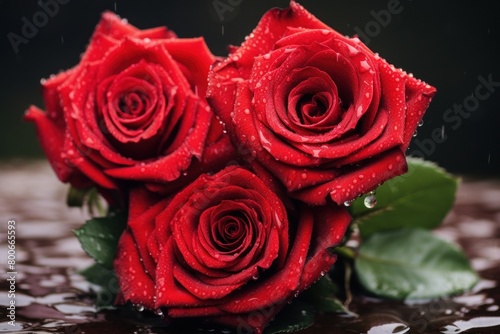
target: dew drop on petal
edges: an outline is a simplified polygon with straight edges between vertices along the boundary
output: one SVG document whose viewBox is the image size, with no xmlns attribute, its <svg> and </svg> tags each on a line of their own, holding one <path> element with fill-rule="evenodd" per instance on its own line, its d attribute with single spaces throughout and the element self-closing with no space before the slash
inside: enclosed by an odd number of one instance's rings
<svg viewBox="0 0 500 334">
<path fill-rule="evenodd" d="M 364 60 L 360 62 L 360 64 L 362 71 L 366 72 L 367 71 L 371 68 L 367 61 L 365 60 Z"/>
<path fill-rule="evenodd" d="M 360 105 L 359 107 L 358 105 L 357 111 L 357 115 L 358 117 L 362 115 L 363 109 L 364 108 Z"/>
<path fill-rule="evenodd" d="M 145 309 L 143 305 L 139 304 L 136 304 L 135 306 L 136 310 L 140 312 L 144 311 L 144 309 Z"/>
<path fill-rule="evenodd" d="M 350 45 L 347 45 L 349 54 L 352 58 L 353 57 L 359 54 L 360 51 L 354 47 Z"/>
</svg>

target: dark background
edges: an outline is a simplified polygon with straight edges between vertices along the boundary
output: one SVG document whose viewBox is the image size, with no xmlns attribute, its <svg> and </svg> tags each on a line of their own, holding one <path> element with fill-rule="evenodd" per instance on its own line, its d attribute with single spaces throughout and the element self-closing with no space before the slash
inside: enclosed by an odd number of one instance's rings
<svg viewBox="0 0 500 334">
<path fill-rule="evenodd" d="M 500 177 L 500 6 L 495 1 L 481 0 L 461 2 L 422 0 L 399 0 L 400 12 L 391 15 L 390 22 L 377 22 L 374 13 L 387 9 L 388 4 L 397 0 L 338 0 L 334 1 L 302 0 L 301 4 L 323 21 L 343 34 L 351 35 L 360 30 L 368 33 L 370 48 L 392 63 L 437 87 L 438 92 L 424 118 L 424 123 L 408 152 L 419 150 L 429 159 L 454 172 L 469 175 Z M 9 31 L 22 37 L 23 17 L 31 23 L 42 9 L 36 0 L 0 1 L 0 76 L 0 159 L 19 159 L 43 156 L 37 142 L 33 124 L 22 123 L 23 112 L 31 103 L 43 107 L 40 91 L 40 79 L 76 65 L 103 10 L 113 10 L 139 28 L 167 25 L 181 37 L 203 36 L 214 54 L 225 56 L 227 44 L 239 44 L 249 34 L 265 11 L 274 6 L 285 7 L 290 3 L 286 0 L 259 1 L 253 0 L 141 1 L 79 0 L 61 0 L 57 12 L 38 28 L 38 32 L 24 44 L 20 44 L 17 54 L 8 38 Z M 479 101 L 478 105 L 472 106 L 469 117 L 447 113 L 447 109 L 474 100 L 470 97 L 481 83 L 479 76 L 499 83 L 490 96 Z M 446 142 L 431 144 L 432 131 L 444 127 Z M 461 118 L 461 124 L 443 120 L 445 114 Z M 215 5 L 223 3 L 231 8 L 218 15 Z M 427 144 L 424 150 L 416 144 L 416 139 Z M 45 3 L 56 0 L 41 0 Z"/>
</svg>

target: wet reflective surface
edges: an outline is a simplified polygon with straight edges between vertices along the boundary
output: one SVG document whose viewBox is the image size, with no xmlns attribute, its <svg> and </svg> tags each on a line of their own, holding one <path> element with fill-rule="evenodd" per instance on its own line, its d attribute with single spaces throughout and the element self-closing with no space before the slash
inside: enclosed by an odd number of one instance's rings
<svg viewBox="0 0 500 334">
<path fill-rule="evenodd" d="M 79 227 L 86 218 L 86 214 L 78 209 L 65 208 L 65 186 L 58 182 L 47 164 L 41 163 L 0 165 L 0 209 L 2 221 L 0 225 L 0 270 L 2 277 L 0 284 L 0 332 L 31 333 L 203 333 L 232 333 L 228 330 L 184 322 L 169 324 L 158 316 L 128 309 L 97 311 L 95 307 L 95 288 L 76 273 L 92 263 L 82 250 L 71 230 Z M 468 180 L 462 184 L 454 210 L 447 218 L 444 226 L 437 231 L 442 237 L 459 243 L 465 250 L 482 279 L 473 291 L 463 296 L 415 304 L 381 300 L 364 296 L 355 296 L 349 308 L 360 317 L 352 317 L 330 314 L 319 316 L 315 326 L 299 333 L 305 334 L 318 333 L 362 333 L 375 334 L 404 333 L 500 333 L 500 181 Z M 16 326 L 8 325 L 7 313 L 9 284 L 4 277 L 7 271 L 7 222 L 10 218 L 16 220 Z"/>
</svg>

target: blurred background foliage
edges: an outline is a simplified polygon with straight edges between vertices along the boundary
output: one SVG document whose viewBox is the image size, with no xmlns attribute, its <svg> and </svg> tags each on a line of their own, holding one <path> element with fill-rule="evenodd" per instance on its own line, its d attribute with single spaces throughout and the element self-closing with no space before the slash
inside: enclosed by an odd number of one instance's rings
<svg viewBox="0 0 500 334">
<path fill-rule="evenodd" d="M 500 4 L 492 0 L 461 1 L 403 0 L 339 0 L 335 1 L 303 0 L 299 2 L 320 19 L 343 34 L 351 36 L 361 31 L 370 48 L 392 63 L 437 87 L 438 92 L 427 113 L 409 152 L 422 152 L 426 159 L 434 161 L 453 172 L 479 176 L 500 176 Z M 239 44 L 253 29 L 264 12 L 272 7 L 287 7 L 289 0 L 202 0 L 180 1 L 148 0 L 144 1 L 106 0 L 58 0 L 58 8 L 26 43 L 19 44 L 17 54 L 9 38 L 9 32 L 22 37 L 22 29 L 25 22 L 44 18 L 37 12 L 44 11 L 38 0 L 0 0 L 1 59 L 0 102 L 0 161 L 44 157 L 37 142 L 33 124 L 22 123 L 23 112 L 31 103 L 43 107 L 40 89 L 40 79 L 73 66 L 77 63 L 103 10 L 112 10 L 139 28 L 167 25 L 181 37 L 203 36 L 214 54 L 225 56 L 227 44 Z M 498 87 L 491 86 L 489 97 L 477 98 L 475 91 L 482 83 L 479 77 L 498 83 Z M 444 131 L 446 139 L 443 143 L 430 142 L 434 131 Z M 466 102 L 469 106 L 462 115 L 453 111 L 454 105 L 462 105 Z M 454 117 L 454 121 L 446 121 L 446 117 Z M 57 0 L 40 0 L 45 3 Z"/>
</svg>

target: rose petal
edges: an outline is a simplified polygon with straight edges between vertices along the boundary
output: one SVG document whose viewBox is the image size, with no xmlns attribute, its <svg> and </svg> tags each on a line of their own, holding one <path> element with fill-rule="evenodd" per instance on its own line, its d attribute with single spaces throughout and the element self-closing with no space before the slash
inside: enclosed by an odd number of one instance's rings
<svg viewBox="0 0 500 334">
<path fill-rule="evenodd" d="M 300 278 L 309 247 L 314 223 L 311 215 L 301 217 L 292 247 L 288 255 L 285 265 L 270 277 L 259 280 L 259 284 L 253 288 L 242 290 L 237 293 L 225 304 L 220 306 L 221 309 L 231 313 L 244 313 L 282 303 L 290 298 L 298 287 L 300 282 Z M 299 262 L 302 258 L 302 264 Z"/>
<path fill-rule="evenodd" d="M 308 259 L 302 274 L 299 290 L 303 290 L 308 288 L 313 283 L 321 276 L 328 272 L 336 259 L 335 255 L 331 253 L 331 249 L 341 243 L 352 218 L 344 206 L 326 205 L 312 209 L 308 207 L 302 206 L 301 213 L 305 215 L 312 214 L 315 222 L 311 244 Z"/>
<path fill-rule="evenodd" d="M 188 81 L 190 82 L 194 92 L 201 97 L 205 97 L 208 83 L 207 78 L 208 72 L 215 59 L 208 48 L 203 38 L 191 38 L 189 39 L 175 39 L 167 40 L 162 42 L 163 46 L 182 69 L 188 69 L 183 72 Z"/>
<path fill-rule="evenodd" d="M 208 126 L 213 116 L 208 106 L 204 105 L 194 98 L 189 98 L 187 109 L 197 115 L 196 122 L 192 128 L 191 132 L 185 139 L 183 143 L 172 152 L 165 156 L 151 162 L 141 164 L 139 168 L 135 167 L 113 168 L 106 170 L 106 174 L 115 178 L 130 179 L 154 182 L 167 182 L 177 179 L 183 171 L 187 169 L 191 162 L 192 157 L 200 157 L 203 150 L 205 140 L 208 130 Z"/>
<path fill-rule="evenodd" d="M 405 127 L 404 143 L 401 148 L 404 152 L 408 147 L 415 131 L 417 128 L 418 124 L 422 118 L 425 111 L 428 107 L 432 99 L 436 92 L 435 88 L 411 76 L 406 75 L 406 84 L 405 89 L 407 109 L 406 114 L 407 114 Z"/>
<path fill-rule="evenodd" d="M 201 282 L 198 278 L 187 271 L 180 266 L 174 266 L 173 274 L 175 278 L 186 290 L 191 292 L 195 296 L 203 300 L 207 300 L 211 299 L 216 300 L 220 299 L 228 295 L 240 287 L 247 282 L 242 282 L 234 284 L 228 285 L 212 285 Z"/>
<path fill-rule="evenodd" d="M 326 196 L 329 194 L 332 200 L 338 204 L 342 204 L 344 201 L 354 199 L 358 196 L 369 192 L 376 189 L 377 186 L 391 177 L 403 174 L 408 170 L 404 153 L 397 149 L 393 149 L 377 157 L 372 158 L 362 163 L 359 167 L 355 167 L 330 181 L 318 186 L 300 190 L 291 193 L 292 196 L 305 202 L 317 205 L 322 205 L 326 204 Z"/>
<path fill-rule="evenodd" d="M 158 258 L 158 254 L 151 254 L 148 245 L 149 239 L 155 227 L 155 223 L 154 219 L 165 207 L 168 203 L 169 199 L 158 201 L 154 195 L 139 189 L 135 189 L 131 191 L 130 198 L 130 202 L 129 206 L 131 209 L 127 225 L 131 232 L 138 251 L 144 266 L 145 271 L 154 279 L 154 275 L 156 271 L 156 262 Z M 137 213 L 145 206 L 152 202 L 157 202 L 154 206 L 149 207 L 141 214 Z"/>
<path fill-rule="evenodd" d="M 174 306 L 185 306 L 196 307 L 201 305 L 205 305 L 202 300 L 199 299 L 184 289 L 180 284 L 175 281 L 174 276 L 175 257 L 172 244 L 174 240 L 168 240 L 163 246 L 162 252 L 157 265 L 156 276 L 156 285 L 154 295 L 155 297 L 156 295 L 155 308 Z"/>
<path fill-rule="evenodd" d="M 70 77 L 74 74 L 75 70 L 71 68 L 70 70 L 57 74 L 42 82 L 42 90 L 43 98 L 47 112 L 46 116 L 54 122 L 59 127 L 63 128 L 65 124 L 64 115 L 64 111 L 61 105 L 58 87 Z"/>
<path fill-rule="evenodd" d="M 209 75 L 209 85 L 207 91 L 207 99 L 216 112 L 224 121 L 227 124 L 230 118 L 236 92 L 236 84 L 239 80 L 239 78 L 248 79 L 250 75 L 250 71 L 255 57 L 265 54 L 272 50 L 274 43 L 282 37 L 289 27 L 305 27 L 313 29 L 331 29 L 308 12 L 301 6 L 292 0 L 288 9 L 273 9 L 267 12 L 262 18 L 247 40 L 238 48 L 232 50 L 231 57 L 226 58 L 225 61 L 217 63 L 213 66 L 213 70 Z M 274 34 L 268 34 L 271 30 Z"/>
<path fill-rule="evenodd" d="M 89 180 L 70 165 L 62 156 L 62 149 L 66 135 L 64 131 L 56 125 L 53 121 L 48 118 L 44 112 L 35 106 L 31 106 L 27 111 L 24 117 L 25 120 L 32 121 L 35 123 L 39 140 L 43 150 L 58 178 L 63 182 L 71 182 L 77 187 L 87 187 L 91 184 Z"/>
<path fill-rule="evenodd" d="M 150 276 L 147 275 L 141 261 L 141 258 L 137 250 L 135 242 L 130 233 L 126 231 L 121 235 L 117 250 L 117 256 L 114 261 L 115 272 L 117 277 L 124 300 L 131 301 L 132 303 L 142 305 L 149 309 L 154 309 L 154 305 L 155 285 Z"/>
</svg>

